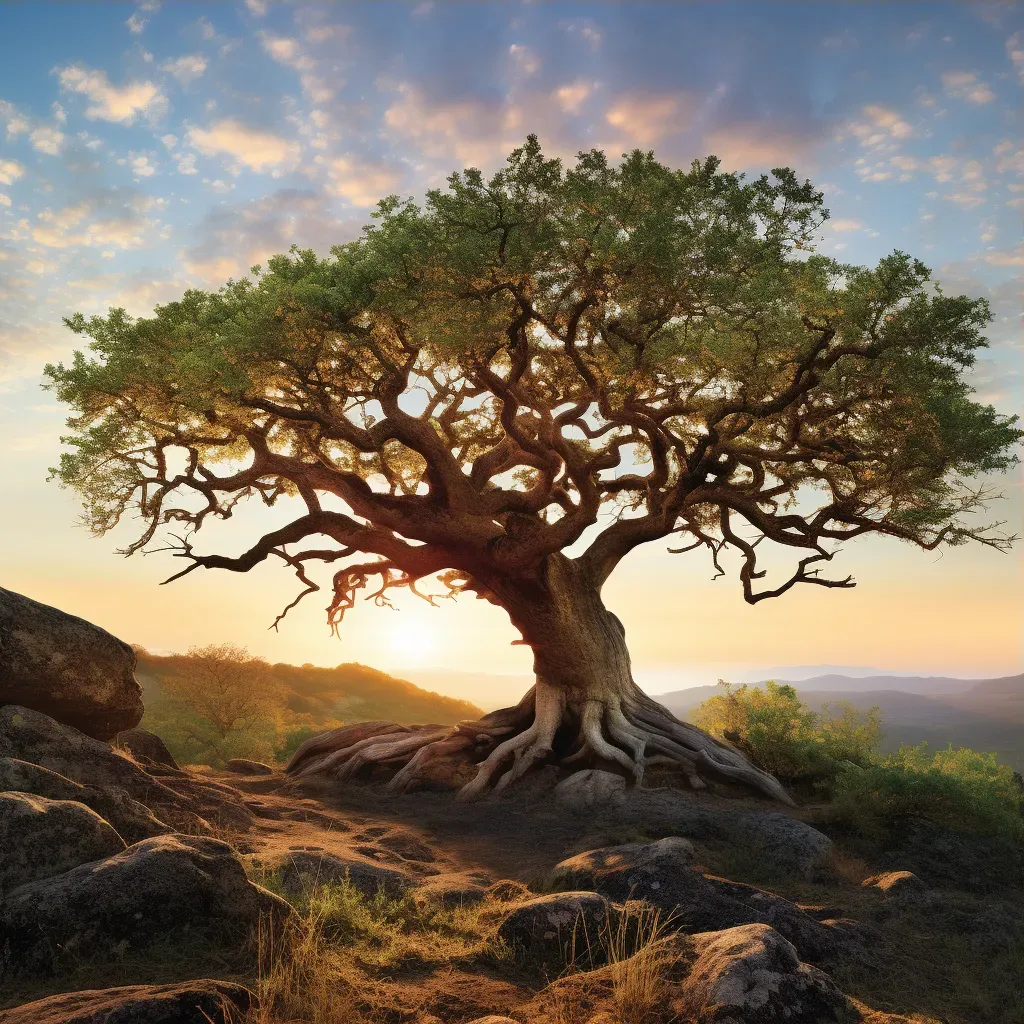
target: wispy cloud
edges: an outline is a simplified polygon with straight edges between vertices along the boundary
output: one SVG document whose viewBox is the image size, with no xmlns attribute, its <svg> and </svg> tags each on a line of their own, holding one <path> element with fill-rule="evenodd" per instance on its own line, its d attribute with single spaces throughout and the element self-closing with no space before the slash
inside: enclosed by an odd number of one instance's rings
<svg viewBox="0 0 1024 1024">
<path fill-rule="evenodd" d="M 105 71 L 76 64 L 59 70 L 58 74 L 62 87 L 67 91 L 84 95 L 92 102 L 85 110 L 86 118 L 132 125 L 140 115 L 157 118 L 166 107 L 167 99 L 158 86 L 149 81 L 130 82 L 118 88 L 110 82 Z"/>
</svg>

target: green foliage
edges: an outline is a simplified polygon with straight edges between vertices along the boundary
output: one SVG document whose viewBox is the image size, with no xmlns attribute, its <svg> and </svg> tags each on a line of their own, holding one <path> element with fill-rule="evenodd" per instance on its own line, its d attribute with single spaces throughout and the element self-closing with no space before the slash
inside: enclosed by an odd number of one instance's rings
<svg viewBox="0 0 1024 1024">
<path fill-rule="evenodd" d="M 930 751 L 926 742 L 918 746 L 901 746 L 898 752 L 864 770 L 844 772 L 836 781 L 833 810 L 836 819 L 863 830 L 885 830 L 908 816 L 924 817 L 960 833 L 982 835 L 998 835 L 1019 841 L 1024 839 L 1024 793 L 1010 766 L 998 763 L 995 755 L 952 746 L 937 752 Z"/>
<path fill-rule="evenodd" d="M 882 738 L 879 708 L 863 712 L 844 702 L 837 704 L 839 714 L 830 714 L 828 705 L 823 716 L 808 709 L 792 686 L 769 681 L 764 688 L 733 685 L 720 681 L 723 693 L 705 701 L 695 710 L 694 723 L 712 734 L 735 743 L 764 769 L 785 780 L 835 777 L 841 770 L 840 761 L 867 765 Z"/>
<path fill-rule="evenodd" d="M 445 725 L 480 717 L 482 712 L 470 703 L 436 694 L 368 667 L 353 663 L 326 669 L 311 665 L 296 666 L 279 663 L 268 667 L 258 684 L 271 699 L 243 707 L 236 699 L 227 706 L 258 713 L 236 718 L 226 735 L 198 709 L 198 704 L 181 698 L 192 690 L 177 684 L 182 679 L 189 680 L 196 661 L 191 655 L 157 656 L 137 647 L 137 674 L 143 686 L 146 711 L 140 726 L 161 736 L 178 763 L 220 766 L 236 756 L 270 763 L 287 761 L 305 739 L 346 723 L 381 719 L 411 724 L 434 723 Z"/>
<path fill-rule="evenodd" d="M 169 523 L 198 530 L 208 518 L 227 518 L 238 500 L 304 497 L 311 511 L 243 559 L 198 555 L 193 565 L 246 570 L 288 545 L 326 531 L 340 546 L 381 555 L 383 540 L 375 529 L 320 509 L 313 493 L 330 491 L 388 534 L 387 551 L 407 580 L 466 565 L 459 553 L 469 543 L 494 572 L 511 565 L 496 533 L 526 561 L 567 548 L 599 521 L 602 507 L 645 509 L 644 528 L 624 542 L 630 527 L 617 516 L 601 567 L 632 546 L 686 530 L 702 544 L 714 533 L 745 553 L 744 589 L 756 578 L 753 548 L 728 529 L 731 514 L 781 543 L 821 555 L 822 543 L 874 531 L 930 547 L 974 539 L 1003 549 L 1010 540 L 971 518 L 988 496 L 965 480 L 1011 466 L 1021 433 L 1011 418 L 977 402 L 965 378 L 992 317 L 986 301 L 929 290 L 930 269 L 899 250 L 866 269 L 807 252 L 826 217 L 822 193 L 786 167 L 748 182 L 711 157 L 677 170 L 636 149 L 614 166 L 601 151 L 580 152 L 574 168 L 544 157 L 533 135 L 489 179 L 473 167 L 450 175 L 447 188 L 428 190 L 423 208 L 394 196 L 382 200 L 360 238 L 334 248 L 326 259 L 296 247 L 215 292 L 192 289 L 139 320 L 116 308 L 105 317 L 74 314 L 65 324 L 90 342 L 70 363 L 47 366 L 47 385 L 73 412 L 56 478 L 82 493 L 88 526 L 102 534 L 136 514 L 145 525 L 128 553 L 144 548 Z M 803 540 L 775 512 L 813 489 L 823 502 Z M 626 452 L 651 474 L 607 474 Z M 337 587 L 332 624 L 348 604 L 351 591 Z M 526 517 L 534 529 L 514 537 L 514 517 Z M 395 543 L 395 534 L 430 545 L 427 551 Z M 826 582 L 803 568 L 793 582 Z"/>
</svg>

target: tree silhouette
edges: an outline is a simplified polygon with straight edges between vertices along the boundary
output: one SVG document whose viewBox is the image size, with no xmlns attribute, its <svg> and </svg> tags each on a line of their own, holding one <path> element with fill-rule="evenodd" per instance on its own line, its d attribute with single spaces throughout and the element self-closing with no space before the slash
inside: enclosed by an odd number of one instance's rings
<svg viewBox="0 0 1024 1024">
<path fill-rule="evenodd" d="M 359 240 L 335 247 L 326 260 L 296 247 L 215 293 L 191 290 L 146 318 L 73 316 L 67 326 L 91 338 L 91 355 L 47 369 L 52 389 L 77 412 L 57 476 L 83 494 L 89 523 L 100 535 L 131 513 L 145 525 L 128 553 L 145 548 L 168 526 L 185 573 L 216 568 L 244 572 L 271 558 L 293 568 L 303 588 L 282 614 L 320 586 L 309 573 L 316 564 L 336 564 L 327 615 L 334 629 L 363 589 L 380 604 L 399 586 L 434 600 L 420 582 L 436 576 L 453 595 L 469 591 L 504 608 L 534 654 L 536 684 L 518 706 L 445 730 L 349 729 L 310 742 L 293 763 L 295 770 L 351 774 L 367 763 L 408 761 L 391 782 L 401 790 L 434 758 L 469 758 L 480 766 L 464 797 L 507 786 L 539 762 L 618 764 L 638 781 L 653 758 L 682 764 L 695 786 L 703 775 L 732 777 L 784 800 L 785 791 L 737 750 L 676 719 L 634 685 L 622 624 L 601 602 L 601 585 L 637 545 L 668 540 L 674 551 L 707 550 L 717 569 L 723 549 L 738 551 L 743 596 L 753 604 L 796 587 L 851 588 L 851 577 L 822 575 L 842 541 L 877 532 L 927 549 L 974 540 L 1003 550 L 1013 539 L 969 520 L 990 496 L 969 478 L 1007 468 L 1020 433 L 1012 420 L 974 401 L 963 377 L 991 317 L 985 300 L 928 293 L 929 269 L 900 251 L 868 270 L 811 254 L 813 233 L 827 217 L 820 193 L 785 167 L 751 182 L 719 171 L 716 157 L 676 171 L 637 150 L 613 167 L 601 152 L 581 153 L 572 170 L 543 156 L 533 135 L 490 180 L 474 169 L 454 174 L 419 207 L 393 196 L 382 201 Z M 229 518 L 239 501 L 294 499 L 297 515 L 238 555 L 197 552 L 195 535 L 210 517 Z M 793 572 L 770 587 L 757 560 L 764 541 L 795 552 Z"/>
</svg>

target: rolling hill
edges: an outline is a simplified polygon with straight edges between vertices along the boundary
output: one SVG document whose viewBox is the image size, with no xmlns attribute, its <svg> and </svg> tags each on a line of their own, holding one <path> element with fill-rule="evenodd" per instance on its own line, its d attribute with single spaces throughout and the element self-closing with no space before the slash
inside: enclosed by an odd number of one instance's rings
<svg viewBox="0 0 1024 1024">
<path fill-rule="evenodd" d="M 273 676 L 286 687 L 286 704 L 289 710 L 314 725 L 346 721 L 389 720 L 407 724 L 453 724 L 461 720 L 478 718 L 483 712 L 470 702 L 440 695 L 359 663 L 346 663 L 333 668 L 323 668 L 310 665 L 298 666 L 281 663 L 272 666 Z M 148 704 L 157 702 L 162 694 L 161 677 L 180 665 L 180 656 L 161 656 L 140 652 L 136 674 L 143 688 L 144 701 Z"/>
<path fill-rule="evenodd" d="M 848 677 L 826 676 L 790 683 L 813 710 L 821 711 L 824 704 L 845 701 L 862 710 L 879 706 L 885 734 L 881 750 L 892 753 L 902 744 L 929 743 L 932 747 L 962 746 L 985 752 L 992 752 L 1019 771 L 1024 771 L 1024 679 L 1022 675 L 982 681 L 882 676 L 853 679 Z M 680 718 L 688 718 L 699 704 L 720 691 L 717 686 L 703 686 L 657 695 L 657 699 Z M 938 683 L 928 694 L 903 689 L 906 683 L 920 687 L 927 683 Z M 838 685 L 840 680 L 850 684 L 844 689 Z M 949 692 L 954 683 L 959 684 L 957 691 Z M 890 688 L 897 682 L 901 689 Z"/>
</svg>

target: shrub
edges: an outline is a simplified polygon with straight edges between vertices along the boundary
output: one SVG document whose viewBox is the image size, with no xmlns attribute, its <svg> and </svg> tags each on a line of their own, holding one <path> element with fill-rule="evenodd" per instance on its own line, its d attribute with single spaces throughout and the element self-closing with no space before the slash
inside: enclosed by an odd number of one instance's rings
<svg viewBox="0 0 1024 1024">
<path fill-rule="evenodd" d="M 897 753 L 861 771 L 845 771 L 835 783 L 833 812 L 837 819 L 864 831 L 890 827 L 909 816 L 927 818 L 956 832 L 972 835 L 996 835 L 1024 841 L 1024 797 L 1010 767 L 998 763 L 995 755 L 951 746 L 933 754 L 925 743 L 918 746 L 902 746 Z"/>
<path fill-rule="evenodd" d="M 847 703 L 838 703 L 839 715 L 831 714 L 826 704 L 824 716 L 811 711 L 790 685 L 767 681 L 764 689 L 743 685 L 738 687 L 719 681 L 724 692 L 704 702 L 695 710 L 695 724 L 743 749 L 760 767 L 785 780 L 834 778 L 843 770 L 840 762 L 849 761 L 859 765 L 868 765 L 882 736 L 878 707 L 863 713 Z"/>
</svg>

